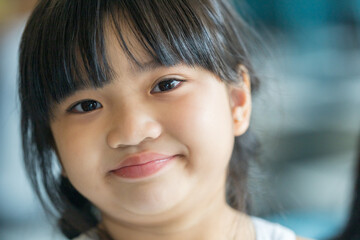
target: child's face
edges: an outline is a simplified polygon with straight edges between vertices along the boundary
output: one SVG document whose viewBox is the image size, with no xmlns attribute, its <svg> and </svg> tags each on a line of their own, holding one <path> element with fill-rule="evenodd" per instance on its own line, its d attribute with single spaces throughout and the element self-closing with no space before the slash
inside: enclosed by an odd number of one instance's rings
<svg viewBox="0 0 360 240">
<path fill-rule="evenodd" d="M 246 129 L 249 119 L 249 115 L 248 90 L 245 85 L 241 88 L 228 87 L 210 72 L 200 68 L 181 65 L 170 67 L 151 66 L 147 69 L 141 71 L 130 63 L 116 43 L 108 51 L 111 64 L 116 73 L 113 82 L 100 89 L 87 89 L 76 92 L 55 108 L 55 119 L 50 124 L 56 144 L 58 154 L 63 167 L 63 174 L 67 176 L 76 189 L 101 210 L 104 220 L 111 218 L 128 222 L 139 223 L 162 221 L 183 213 L 195 207 L 203 208 L 217 197 L 224 201 L 227 166 L 233 149 L 234 135 L 238 135 Z M 150 153 L 142 156 L 147 161 L 165 158 L 167 164 L 150 164 L 139 168 L 133 167 L 123 171 L 114 172 L 129 156 Z M 243 110 L 242 120 L 235 122 L 234 116 L 240 106 Z M 139 57 L 146 63 L 149 59 L 138 51 Z M 73 105 L 83 100 L 91 100 L 91 102 Z M 152 153 L 160 154 L 168 157 L 159 157 Z M 70 112 L 66 110 L 74 106 Z"/>
</svg>

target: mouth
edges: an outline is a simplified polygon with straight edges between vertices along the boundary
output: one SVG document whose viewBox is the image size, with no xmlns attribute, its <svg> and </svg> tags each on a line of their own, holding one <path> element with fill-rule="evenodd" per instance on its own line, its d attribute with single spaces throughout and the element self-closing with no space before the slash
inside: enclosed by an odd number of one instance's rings
<svg viewBox="0 0 360 240">
<path fill-rule="evenodd" d="M 172 155 L 165 155 L 156 153 L 146 152 L 148 153 L 143 153 L 132 155 L 124 159 L 119 166 L 115 169 L 110 171 L 117 176 L 122 178 L 126 178 L 133 179 L 142 178 L 150 176 L 158 172 L 170 163 L 177 155 L 170 156 Z"/>
</svg>

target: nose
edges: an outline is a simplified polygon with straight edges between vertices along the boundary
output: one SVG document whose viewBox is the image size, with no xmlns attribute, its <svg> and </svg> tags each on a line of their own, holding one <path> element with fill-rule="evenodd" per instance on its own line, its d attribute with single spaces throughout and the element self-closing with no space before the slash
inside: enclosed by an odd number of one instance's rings
<svg viewBox="0 0 360 240">
<path fill-rule="evenodd" d="M 110 129 L 107 135 L 107 144 L 112 148 L 116 148 L 130 146 L 135 146 L 140 144 L 145 141 L 156 139 L 161 135 L 162 131 L 162 127 L 160 123 L 145 109 L 138 106 L 129 106 L 123 107 L 123 109 L 113 114 L 111 118 L 112 120 L 111 124 Z"/>
</svg>

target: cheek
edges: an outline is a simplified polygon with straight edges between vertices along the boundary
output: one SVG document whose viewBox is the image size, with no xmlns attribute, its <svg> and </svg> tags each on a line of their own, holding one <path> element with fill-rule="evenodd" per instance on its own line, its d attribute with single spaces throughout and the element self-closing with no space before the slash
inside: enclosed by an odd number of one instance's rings
<svg viewBox="0 0 360 240">
<path fill-rule="evenodd" d="M 195 166 L 202 165 L 205 160 L 210 166 L 222 164 L 226 166 L 228 159 L 230 159 L 234 139 L 231 114 L 227 93 L 225 89 L 217 88 L 215 90 L 211 89 L 206 93 L 207 88 L 201 93 L 187 96 L 181 99 L 181 102 L 174 104 L 176 105 L 170 114 L 167 114 L 172 127 L 170 131 L 172 135 L 178 137 L 181 142 L 186 145 L 194 161 L 191 163 Z"/>
<path fill-rule="evenodd" d="M 87 173 L 96 169 L 97 160 L 100 154 L 99 149 L 100 148 L 96 148 L 95 145 L 99 146 L 95 139 L 99 139 L 99 135 L 98 137 L 94 128 L 91 132 L 89 126 L 85 129 L 83 125 L 76 126 L 57 124 L 59 125 L 53 124 L 52 129 L 57 149 L 58 157 L 64 169 L 66 174 L 72 182 L 75 180 L 75 182 Z"/>
<path fill-rule="evenodd" d="M 89 199 L 96 199 L 93 193 L 99 194 L 101 191 L 102 180 L 101 178 L 102 174 L 98 159 L 101 159 L 101 153 L 98 149 L 94 147 L 95 142 L 94 141 L 95 138 L 89 134 L 79 134 L 78 129 L 67 129 L 67 131 L 62 131 L 57 134 L 54 134 L 58 150 L 58 157 L 63 167 L 64 173 L 76 190 Z"/>
</svg>

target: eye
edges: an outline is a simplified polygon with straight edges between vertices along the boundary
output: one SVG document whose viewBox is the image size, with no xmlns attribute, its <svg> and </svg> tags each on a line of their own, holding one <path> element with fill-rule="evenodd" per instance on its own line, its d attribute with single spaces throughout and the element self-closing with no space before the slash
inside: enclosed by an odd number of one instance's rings
<svg viewBox="0 0 360 240">
<path fill-rule="evenodd" d="M 102 107 L 102 105 L 98 102 L 94 100 L 84 100 L 75 104 L 68 109 L 68 112 L 75 113 L 84 113 L 88 112 L 93 111 Z"/>
<path fill-rule="evenodd" d="M 169 91 L 178 87 L 184 80 L 174 79 L 168 79 L 161 81 L 158 83 L 156 85 L 152 90 L 151 92 L 153 93 L 164 92 Z"/>
</svg>

